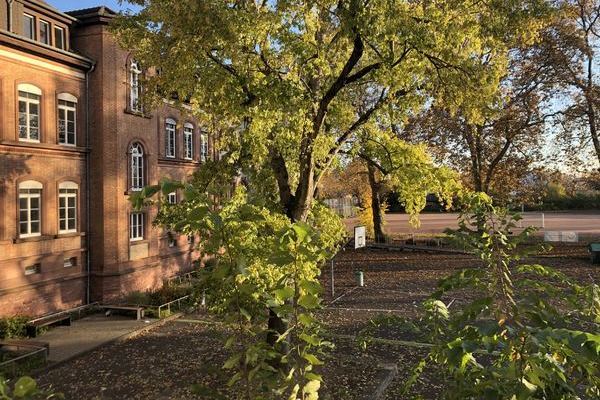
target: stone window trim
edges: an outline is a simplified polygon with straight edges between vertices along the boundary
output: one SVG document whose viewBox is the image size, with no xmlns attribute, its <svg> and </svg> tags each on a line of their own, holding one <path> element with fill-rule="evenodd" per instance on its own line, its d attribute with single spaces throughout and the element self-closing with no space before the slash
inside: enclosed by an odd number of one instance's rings
<svg viewBox="0 0 600 400">
<path fill-rule="evenodd" d="M 204 131 L 201 131 L 200 135 L 200 160 L 201 162 L 205 162 L 209 160 L 210 156 L 209 151 L 209 137 L 208 132 Z"/>
<path fill-rule="evenodd" d="M 142 243 L 146 238 L 146 213 L 142 211 L 133 211 L 129 213 L 129 239 L 130 243 Z"/>
<path fill-rule="evenodd" d="M 67 180 L 59 183 L 58 188 L 57 210 L 58 212 L 58 236 L 63 236 L 71 234 L 77 234 L 80 230 L 79 224 L 80 218 L 80 209 L 79 205 L 80 195 L 80 187 L 78 183 L 74 181 Z M 61 209 L 64 209 L 64 217 L 61 217 Z"/>
<path fill-rule="evenodd" d="M 184 125 L 183 141 L 184 147 L 184 160 L 189 161 L 194 161 L 194 152 L 195 148 L 194 143 L 195 129 L 193 123 L 186 122 Z"/>
<path fill-rule="evenodd" d="M 16 205 L 17 219 L 17 236 L 18 240 L 37 238 L 42 238 L 44 203 L 44 184 L 36 180 L 25 180 L 18 183 L 17 188 L 17 201 Z"/>
<path fill-rule="evenodd" d="M 67 92 L 57 93 L 56 104 L 57 144 L 64 146 L 77 147 L 78 141 L 78 108 L 79 106 L 77 97 Z M 64 113 L 64 138 L 61 140 L 61 121 L 62 117 L 60 113 Z M 68 129 L 70 120 L 69 116 L 72 113 L 73 124 L 72 131 Z"/>
<path fill-rule="evenodd" d="M 177 158 L 177 121 L 173 118 L 167 118 L 164 123 L 165 143 L 165 157 L 172 159 Z"/>
<path fill-rule="evenodd" d="M 143 86 L 141 81 L 143 80 L 145 73 L 143 68 L 139 62 L 131 55 L 127 60 L 125 68 L 126 68 L 127 103 L 125 111 L 126 113 L 142 117 L 151 118 L 151 116 L 147 115 L 141 102 L 142 100 Z"/>
<path fill-rule="evenodd" d="M 146 151 L 146 147 L 141 140 L 134 140 L 128 145 L 127 158 L 127 189 L 126 194 L 138 192 L 142 190 L 149 183 L 148 174 L 148 159 L 149 155 Z"/>
<path fill-rule="evenodd" d="M 16 137 L 17 142 L 32 143 L 41 143 L 42 141 L 44 106 L 43 107 L 44 95 L 42 89 L 35 84 L 24 82 L 18 82 L 15 88 L 15 97 Z M 37 127 L 31 125 L 31 116 L 37 115 Z M 37 114 L 32 113 L 32 108 L 37 104 Z M 26 121 L 21 120 L 21 114 L 24 114 Z M 22 137 L 21 130 L 24 129 L 25 137 Z M 37 134 L 37 139 L 31 139 Z"/>
</svg>

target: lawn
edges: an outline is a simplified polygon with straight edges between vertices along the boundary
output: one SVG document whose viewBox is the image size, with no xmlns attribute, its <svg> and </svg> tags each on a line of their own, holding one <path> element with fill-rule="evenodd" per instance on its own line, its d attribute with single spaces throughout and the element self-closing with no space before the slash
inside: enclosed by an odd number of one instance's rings
<svg viewBox="0 0 600 400">
<path fill-rule="evenodd" d="M 331 269 L 329 264 L 323 271 L 326 306 L 319 314 L 335 347 L 326 357 L 326 365 L 322 371 L 325 381 L 319 398 L 353 400 L 372 398 L 379 384 L 397 367 L 397 373 L 381 399 L 401 399 L 402 384 L 425 350 L 399 341 L 418 341 L 419 338 L 398 328 L 381 327 L 371 331 L 377 338 L 388 339 L 373 343 L 364 350 L 353 338 L 370 325 L 370 320 L 383 315 L 411 318 L 418 314 L 418 305 L 434 290 L 437 281 L 457 269 L 478 266 L 478 261 L 467 255 L 370 250 L 346 251 L 339 254 L 334 261 L 335 297 L 331 292 Z M 208 397 L 195 396 L 190 389 L 194 383 L 215 389 L 225 398 L 234 398 L 233 389 L 226 389 L 227 376 L 220 367 L 228 356 L 222 349 L 223 340 L 228 331 L 205 314 L 189 315 L 128 341 L 109 345 L 60 366 L 40 376 L 40 384 L 51 384 L 69 399 L 185 399 L 218 398 L 215 394 Z M 600 268 L 589 263 L 585 246 L 563 246 L 548 255 L 531 261 L 555 267 L 581 282 L 599 281 Z M 416 386 L 427 398 L 434 398 L 442 383 L 431 370 Z M 359 270 L 364 272 L 365 287 L 357 288 L 355 274 Z M 469 293 L 458 293 L 446 302 L 459 302 L 468 297 Z"/>
</svg>

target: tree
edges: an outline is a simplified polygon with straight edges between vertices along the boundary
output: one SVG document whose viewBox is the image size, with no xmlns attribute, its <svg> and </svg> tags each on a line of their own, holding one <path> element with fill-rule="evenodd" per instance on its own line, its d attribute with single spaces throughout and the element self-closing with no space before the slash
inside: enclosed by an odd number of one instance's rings
<svg viewBox="0 0 600 400">
<path fill-rule="evenodd" d="M 214 115 L 236 129 L 223 137 L 231 154 L 247 176 L 255 175 L 258 169 L 268 168 L 277 191 L 279 208 L 294 221 L 306 221 L 319 182 L 345 144 L 384 107 L 394 105 L 400 114 L 434 96 L 434 103 L 460 106 L 463 102 L 494 95 L 496 83 L 506 67 L 502 61 L 482 66 L 473 54 L 490 54 L 499 60 L 505 59 L 511 43 L 535 31 L 538 25 L 537 16 L 546 8 L 543 1 L 488 2 L 473 4 L 467 1 L 416 2 L 380 0 L 271 1 L 241 0 L 226 2 L 219 0 L 134 0 L 143 9 L 138 13 L 118 20 L 115 31 L 123 47 L 132 49 L 139 61 L 160 71 L 145 82 L 147 94 L 177 93 L 178 99 L 189 99 L 196 113 Z"/>
<path fill-rule="evenodd" d="M 219 122 L 221 146 L 226 152 L 223 162 L 232 164 L 241 174 L 249 192 L 272 211 L 286 216 L 291 223 L 308 221 L 314 206 L 314 197 L 320 181 L 350 140 L 356 137 L 358 130 L 385 108 L 392 107 L 399 116 L 426 102 L 462 104 L 475 98 L 495 95 L 495 84 L 505 69 L 504 63 L 482 66 L 473 55 L 487 53 L 503 58 L 511 43 L 537 29 L 537 17 L 546 7 L 543 0 L 473 3 L 469 1 L 417 2 L 394 0 L 132 0 L 142 8 L 137 14 L 124 16 L 115 22 L 115 35 L 124 48 L 131 49 L 139 62 L 156 70 L 144 80 L 145 101 L 150 104 L 163 101 L 167 93 L 177 99 L 187 99 L 197 117 Z M 274 307 L 270 307 L 269 344 L 275 346 L 279 337 L 285 337 L 287 326 Z"/>
<path fill-rule="evenodd" d="M 439 161 L 444 161 L 458 170 L 465 171 L 467 186 L 476 191 L 493 194 L 497 201 L 508 201 L 521 180 L 530 172 L 533 164 L 543 157 L 541 150 L 546 122 L 557 113 L 549 110 L 547 100 L 555 85 L 553 70 L 549 62 L 540 59 L 539 50 L 535 45 L 512 49 L 508 73 L 500 80 L 498 88 L 503 97 L 481 104 L 473 103 L 460 108 L 455 112 L 448 108 L 431 107 L 411 120 L 403 136 L 413 141 L 430 141 Z M 479 60 L 484 64 L 495 62 L 486 55 Z M 479 108 L 479 112 L 473 117 L 472 107 Z"/>
<path fill-rule="evenodd" d="M 449 169 L 445 167 L 437 167 L 432 161 L 425 146 L 410 144 L 398 138 L 389 130 L 385 131 L 374 124 L 366 124 L 361 130 L 361 134 L 355 145 L 354 153 L 365 161 L 371 194 L 371 211 L 373 220 L 374 236 L 376 242 L 385 242 L 385 235 L 383 227 L 384 218 L 383 209 L 385 191 L 397 192 L 407 212 L 411 216 L 410 221 L 413 225 L 418 225 L 418 214 L 425 208 L 427 195 L 432 194 L 437 195 L 441 202 L 451 205 L 452 199 L 459 187 L 457 176 Z"/>
<path fill-rule="evenodd" d="M 562 4 L 562 12 L 552 25 L 543 32 L 543 54 L 550 62 L 557 80 L 566 88 L 561 99 L 566 106 L 564 110 L 563 127 L 561 135 L 566 144 L 572 159 L 580 159 L 581 150 L 588 148 L 590 141 L 598 163 L 592 162 L 592 165 L 600 163 L 599 113 L 600 101 L 600 90 L 597 71 L 597 54 L 600 43 L 600 3 L 596 0 L 564 0 Z"/>
</svg>

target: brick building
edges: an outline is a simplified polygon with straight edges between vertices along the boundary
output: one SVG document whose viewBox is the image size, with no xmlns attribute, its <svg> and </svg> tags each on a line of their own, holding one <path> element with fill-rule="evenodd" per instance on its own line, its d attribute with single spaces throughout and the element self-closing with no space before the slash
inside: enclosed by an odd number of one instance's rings
<svg viewBox="0 0 600 400">
<path fill-rule="evenodd" d="M 188 114 L 166 102 L 157 110 L 144 110 L 140 101 L 142 69 L 131 53 L 118 47 L 107 27 L 115 13 L 104 7 L 62 13 L 41 0 L 2 0 L 0 7 L 0 316 L 17 314 L 38 315 L 95 301 L 109 301 L 129 291 L 159 286 L 165 278 L 190 269 L 192 261 L 197 257 L 189 237 L 170 239 L 165 232 L 150 225 L 157 211 L 151 208 L 136 212 L 127 200 L 130 194 L 164 177 L 185 180 L 211 156 L 208 133 Z M 179 193 L 172 193 L 169 201 L 178 201 Z"/>
</svg>

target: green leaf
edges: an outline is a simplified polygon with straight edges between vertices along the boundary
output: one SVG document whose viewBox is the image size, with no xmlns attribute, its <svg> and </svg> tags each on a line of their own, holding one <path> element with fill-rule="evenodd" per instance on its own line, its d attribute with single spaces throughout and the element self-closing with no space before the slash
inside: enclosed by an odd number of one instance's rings
<svg viewBox="0 0 600 400">
<path fill-rule="evenodd" d="M 303 307 L 307 309 L 314 309 L 318 307 L 319 305 L 319 298 L 316 296 L 311 294 L 307 294 L 300 297 L 299 301 L 298 299 L 298 304 Z"/>
<path fill-rule="evenodd" d="M 314 355 L 309 353 L 307 353 L 302 356 L 305 360 L 306 360 L 312 365 L 319 366 L 317 365 L 321 365 L 325 364 Z"/>
<path fill-rule="evenodd" d="M 293 297 L 295 292 L 293 287 L 284 287 L 283 288 L 277 289 L 274 292 L 274 293 L 278 301 L 284 302 L 289 299 Z"/>
<path fill-rule="evenodd" d="M 30 377 L 22 377 L 15 383 L 14 392 L 14 396 L 23 398 L 26 397 L 31 396 L 36 393 L 37 389 L 37 385 L 34 379 Z"/>
</svg>

